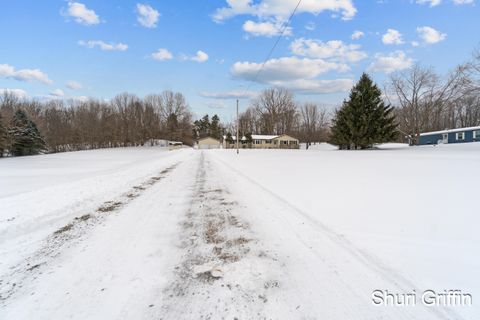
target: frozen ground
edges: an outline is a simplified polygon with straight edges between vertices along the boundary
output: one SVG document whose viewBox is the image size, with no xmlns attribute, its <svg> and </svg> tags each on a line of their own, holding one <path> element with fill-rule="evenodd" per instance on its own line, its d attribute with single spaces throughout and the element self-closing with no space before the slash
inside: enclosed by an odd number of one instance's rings
<svg viewBox="0 0 480 320">
<path fill-rule="evenodd" d="M 183 150 L 170 152 L 157 148 L 103 150 L 0 160 L 0 319 L 375 319 L 480 319 L 480 311 L 476 298 L 480 296 L 480 241 L 478 209 L 478 183 L 480 176 L 480 144 L 408 148 L 401 145 L 388 145 L 374 151 L 339 152 L 327 145 L 318 145 L 307 151 L 245 150 L 238 156 L 231 150 Z M 473 295 L 473 307 L 372 306 L 371 295 L 377 288 L 397 293 L 422 292 L 428 289 L 440 291 L 458 289 Z"/>
</svg>

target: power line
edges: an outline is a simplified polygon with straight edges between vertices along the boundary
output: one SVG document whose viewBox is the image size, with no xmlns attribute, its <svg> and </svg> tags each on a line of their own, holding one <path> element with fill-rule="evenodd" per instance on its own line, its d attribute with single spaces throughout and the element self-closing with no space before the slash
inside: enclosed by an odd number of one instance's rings
<svg viewBox="0 0 480 320">
<path fill-rule="evenodd" d="M 285 32 L 287 28 L 290 24 L 300 5 L 302 1 L 303 0 L 299 0 L 295 8 L 287 21 L 284 25 L 281 31 L 274 44 L 260 68 L 257 72 L 254 78 L 250 83 L 245 92 L 246 94 L 250 90 L 251 86 L 255 83 L 258 78 L 258 77 L 265 66 L 267 62 L 271 57 L 274 51 L 278 45 Z M 237 133 L 236 134 L 237 154 L 239 154 L 239 100 L 237 97 L 237 114 L 236 129 Z"/>
<path fill-rule="evenodd" d="M 287 28 L 290 24 L 300 5 L 303 0 L 299 0 L 295 8 L 287 21 L 284 25 L 279 36 L 277 38 L 274 44 L 266 58 L 257 72 L 254 78 L 251 82 L 245 91 L 247 94 L 251 87 L 256 81 L 258 77 L 268 61 L 271 57 L 274 51 L 278 45 L 285 32 Z"/>
</svg>

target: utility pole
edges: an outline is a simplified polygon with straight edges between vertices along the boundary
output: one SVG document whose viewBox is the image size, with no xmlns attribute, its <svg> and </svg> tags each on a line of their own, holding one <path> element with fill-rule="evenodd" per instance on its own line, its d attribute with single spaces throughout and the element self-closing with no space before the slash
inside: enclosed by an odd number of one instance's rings
<svg viewBox="0 0 480 320">
<path fill-rule="evenodd" d="M 237 154 L 239 154 L 239 99 L 237 99 L 237 107 L 236 112 L 237 112 L 236 131 L 236 140 Z"/>
</svg>

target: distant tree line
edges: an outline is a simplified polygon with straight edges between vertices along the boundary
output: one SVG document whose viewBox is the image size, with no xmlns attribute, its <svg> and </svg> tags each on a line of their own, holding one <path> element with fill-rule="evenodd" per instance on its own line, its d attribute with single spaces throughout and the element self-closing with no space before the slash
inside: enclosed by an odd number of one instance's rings
<svg viewBox="0 0 480 320">
<path fill-rule="evenodd" d="M 59 152 L 101 148 L 117 147 L 138 146 L 148 143 L 153 144 L 156 139 L 163 139 L 182 142 L 189 145 L 193 145 L 192 126 L 192 114 L 183 94 L 166 91 L 160 94 L 149 95 L 142 99 L 134 95 L 126 93 L 118 95 L 109 102 L 91 99 L 84 101 L 73 101 L 53 100 L 45 102 L 41 102 L 34 100 L 23 100 L 12 94 L 6 93 L 0 98 L 0 155 L 2 156 L 8 152 L 12 155 L 20 155 L 35 154 L 41 152 Z M 17 153 L 17 143 L 32 146 Z M 33 132 L 38 135 L 38 139 L 28 138 Z"/>
<path fill-rule="evenodd" d="M 239 115 L 239 131 L 241 136 L 245 136 L 251 139 L 251 134 L 265 134 L 272 135 L 289 134 L 299 139 L 303 142 L 309 143 L 314 142 L 327 141 L 329 136 L 329 116 L 326 108 L 314 103 L 300 103 L 295 101 L 293 92 L 283 88 L 270 88 L 260 93 L 258 97 L 252 100 L 250 106 L 247 110 Z M 225 126 L 227 132 L 232 136 L 236 136 L 236 123 L 230 123 Z"/>
</svg>

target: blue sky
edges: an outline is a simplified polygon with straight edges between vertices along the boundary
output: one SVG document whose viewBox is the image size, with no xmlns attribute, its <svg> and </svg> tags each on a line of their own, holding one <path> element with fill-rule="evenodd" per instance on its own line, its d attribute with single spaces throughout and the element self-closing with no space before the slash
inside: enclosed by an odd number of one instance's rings
<svg viewBox="0 0 480 320">
<path fill-rule="evenodd" d="M 440 73 L 446 73 L 456 65 L 468 59 L 474 49 L 480 45 L 480 11 L 475 0 L 394 0 L 372 1 L 342 0 L 304 0 L 276 50 L 255 82 L 251 82 L 275 41 L 281 27 L 298 0 L 201 0 L 109 1 L 87 0 L 70 1 L 56 0 L 31 1 L 21 0 L 0 0 L 0 90 L 11 90 L 29 97 L 63 99 L 89 97 L 108 99 L 119 93 L 126 91 L 142 96 L 167 90 L 184 92 L 195 114 L 218 113 L 227 121 L 232 120 L 236 96 L 247 97 L 241 101 L 242 110 L 248 106 L 248 99 L 261 89 L 274 85 L 287 87 L 295 91 L 298 100 L 331 105 L 341 102 L 354 81 L 365 71 L 369 72 L 380 85 L 390 73 L 406 69 L 416 62 L 433 67 Z"/>
</svg>

